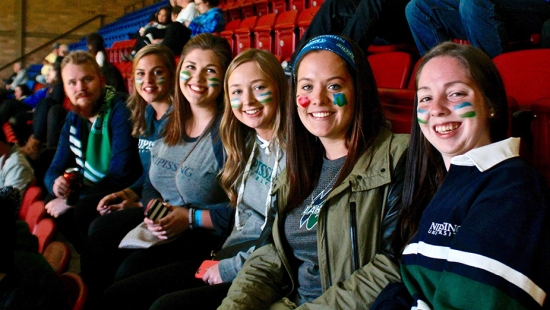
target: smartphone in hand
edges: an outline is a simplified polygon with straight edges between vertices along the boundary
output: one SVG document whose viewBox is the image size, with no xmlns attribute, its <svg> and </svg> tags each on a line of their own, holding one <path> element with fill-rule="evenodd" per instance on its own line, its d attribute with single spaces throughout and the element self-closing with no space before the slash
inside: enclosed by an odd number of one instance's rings
<svg viewBox="0 0 550 310">
<path fill-rule="evenodd" d="M 170 211 L 160 200 L 156 199 L 152 199 L 149 203 L 145 211 L 145 216 L 150 219 L 154 221 L 161 219 L 167 215 Z"/>
<path fill-rule="evenodd" d="M 220 261 L 210 260 L 205 260 L 200 266 L 196 272 L 195 274 L 195 278 L 200 279 L 202 279 L 208 269 L 213 266 L 218 264 L 219 262 Z"/>
</svg>

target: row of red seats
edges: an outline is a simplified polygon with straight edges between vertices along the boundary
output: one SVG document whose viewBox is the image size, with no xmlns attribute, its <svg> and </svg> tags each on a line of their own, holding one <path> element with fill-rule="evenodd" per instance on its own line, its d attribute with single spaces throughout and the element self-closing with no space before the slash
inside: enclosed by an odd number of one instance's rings
<svg viewBox="0 0 550 310">
<path fill-rule="evenodd" d="M 220 7 L 224 12 L 227 21 L 239 20 L 255 16 L 259 17 L 267 14 L 276 13 L 280 13 L 291 10 L 296 10 L 300 11 L 312 7 L 319 7 L 325 0 L 276 0 L 272 1 L 262 0 L 229 0 L 221 2 Z"/>
</svg>

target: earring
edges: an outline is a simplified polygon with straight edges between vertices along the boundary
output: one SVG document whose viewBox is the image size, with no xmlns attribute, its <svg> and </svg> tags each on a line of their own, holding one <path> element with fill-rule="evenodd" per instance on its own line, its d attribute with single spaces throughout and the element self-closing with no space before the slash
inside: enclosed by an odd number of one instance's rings
<svg viewBox="0 0 550 310">
<path fill-rule="evenodd" d="M 490 118 L 494 118 L 495 115 L 493 111 L 491 114 L 490 112 Z"/>
</svg>

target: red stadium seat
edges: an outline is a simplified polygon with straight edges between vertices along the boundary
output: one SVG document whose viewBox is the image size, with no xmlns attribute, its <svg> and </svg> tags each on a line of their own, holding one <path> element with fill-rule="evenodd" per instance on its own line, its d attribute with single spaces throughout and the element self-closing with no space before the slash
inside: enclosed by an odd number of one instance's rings
<svg viewBox="0 0 550 310">
<path fill-rule="evenodd" d="M 40 187 L 34 185 L 30 185 L 26 190 L 23 196 L 21 204 L 21 207 L 19 211 L 19 215 L 18 216 L 19 220 L 24 220 L 27 218 L 27 214 L 31 205 L 32 204 L 37 201 L 41 199 L 42 195 L 42 191 L 41 191 Z M 28 227 L 32 230 L 34 228 L 31 226 Z"/>
<path fill-rule="evenodd" d="M 507 95 L 514 97 L 518 102 L 520 109 L 529 110 L 532 104 L 542 98 L 550 98 L 550 49 L 531 49 L 501 54 L 493 59 L 494 62 L 500 72 L 504 82 Z"/>
<path fill-rule="evenodd" d="M 49 218 L 44 218 L 36 224 L 32 232 L 38 239 L 39 249 L 38 248 L 39 253 L 43 253 L 44 250 L 48 244 L 52 241 L 55 236 L 56 230 L 56 225 L 53 219 Z"/>
<path fill-rule="evenodd" d="M 304 32 L 310 24 L 313 18 L 319 9 L 321 7 L 317 6 L 313 6 L 309 8 L 301 11 L 299 15 L 298 20 L 299 36 L 302 37 Z"/>
<path fill-rule="evenodd" d="M 294 10 L 280 13 L 277 17 L 274 27 L 275 31 L 275 40 L 276 44 L 274 54 L 278 55 L 284 60 L 289 60 L 296 47 L 297 43 L 297 38 L 296 31 L 297 25 L 298 11 Z"/>
<path fill-rule="evenodd" d="M 220 32 L 220 36 L 226 39 L 229 43 L 231 47 L 231 49 L 234 55 L 236 55 L 236 46 L 234 38 L 234 32 L 238 27 L 241 21 L 239 20 L 235 20 L 228 23 L 227 23 L 223 31 Z"/>
<path fill-rule="evenodd" d="M 258 49 L 267 50 L 273 53 L 273 35 L 272 37 L 273 27 L 276 19 L 277 13 L 272 13 L 259 17 L 254 28 L 254 47 Z"/>
<path fill-rule="evenodd" d="M 305 9 L 306 9 L 306 0 L 289 0 L 289 10 L 296 10 L 301 11 Z"/>
<path fill-rule="evenodd" d="M 407 88 L 410 89 L 415 90 L 416 88 L 416 76 L 418 69 L 419 66 L 422 60 L 422 58 L 418 60 L 413 68 L 413 69 L 410 76 Z"/>
<path fill-rule="evenodd" d="M 250 17 L 245 19 L 241 21 L 238 28 L 234 31 L 235 39 L 235 55 L 236 55 L 247 49 L 251 48 L 253 45 L 253 40 L 252 33 L 257 21 L 257 17 L 253 16 L 255 17 Z"/>
<path fill-rule="evenodd" d="M 320 7 L 324 1 L 325 0 L 310 0 L 309 7 Z"/>
<path fill-rule="evenodd" d="M 17 144 L 18 142 L 17 136 L 16 135 L 10 123 L 8 122 L 7 122 L 2 125 L 2 129 L 6 138 L 6 142 L 11 143 Z"/>
<path fill-rule="evenodd" d="M 67 301 L 72 310 L 80 310 L 84 309 L 84 308 L 88 293 L 87 287 L 80 276 L 73 273 L 67 272 L 60 275 L 59 278 L 61 282 L 63 291 L 65 295 L 68 298 Z"/>
<path fill-rule="evenodd" d="M 406 88 L 408 84 L 410 75 L 412 68 L 412 57 L 410 54 L 403 52 L 390 52 L 388 53 L 384 53 L 369 55 L 368 60 L 370 64 L 376 81 L 377 87 L 382 88 Z"/>
<path fill-rule="evenodd" d="M 273 0 L 275 1 L 271 1 L 271 8 L 272 8 L 271 12 L 277 14 L 277 13 L 281 13 L 287 10 L 287 5 L 285 0 Z"/>
<path fill-rule="evenodd" d="M 258 17 L 269 14 L 269 2 L 266 0 L 254 0 L 255 12 Z"/>
<path fill-rule="evenodd" d="M 227 9 L 228 17 L 229 17 L 228 21 L 239 20 L 242 18 L 241 15 L 241 5 L 243 1 L 244 0 L 238 0 L 227 4 Z"/>
<path fill-rule="evenodd" d="M 28 224 L 30 231 L 33 231 L 36 224 L 44 218 L 46 217 L 47 213 L 44 205 L 44 201 L 40 200 L 33 202 L 28 209 L 25 219 L 25 222 Z"/>
<path fill-rule="evenodd" d="M 53 241 L 47 245 L 44 251 L 43 255 L 46 260 L 58 276 L 67 270 L 71 257 L 71 252 L 69 248 L 65 243 L 58 241 Z"/>
<path fill-rule="evenodd" d="M 411 130 L 412 119 L 414 111 L 414 102 L 416 93 L 414 90 L 402 89 L 378 88 L 379 96 L 386 119 L 391 123 L 391 130 L 395 133 L 404 133 L 409 134 Z"/>
<path fill-rule="evenodd" d="M 254 0 L 242 0 L 241 5 L 241 14 L 243 19 L 246 18 L 254 16 L 256 16 L 254 2 Z"/>
</svg>

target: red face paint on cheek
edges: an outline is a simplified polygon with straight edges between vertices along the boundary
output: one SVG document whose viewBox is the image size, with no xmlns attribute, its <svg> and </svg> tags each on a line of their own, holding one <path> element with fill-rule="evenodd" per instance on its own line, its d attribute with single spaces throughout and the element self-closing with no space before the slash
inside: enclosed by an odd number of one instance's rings
<svg viewBox="0 0 550 310">
<path fill-rule="evenodd" d="M 304 108 L 308 107 L 310 105 L 310 101 L 308 97 L 299 97 L 298 100 L 298 104 Z"/>
</svg>

